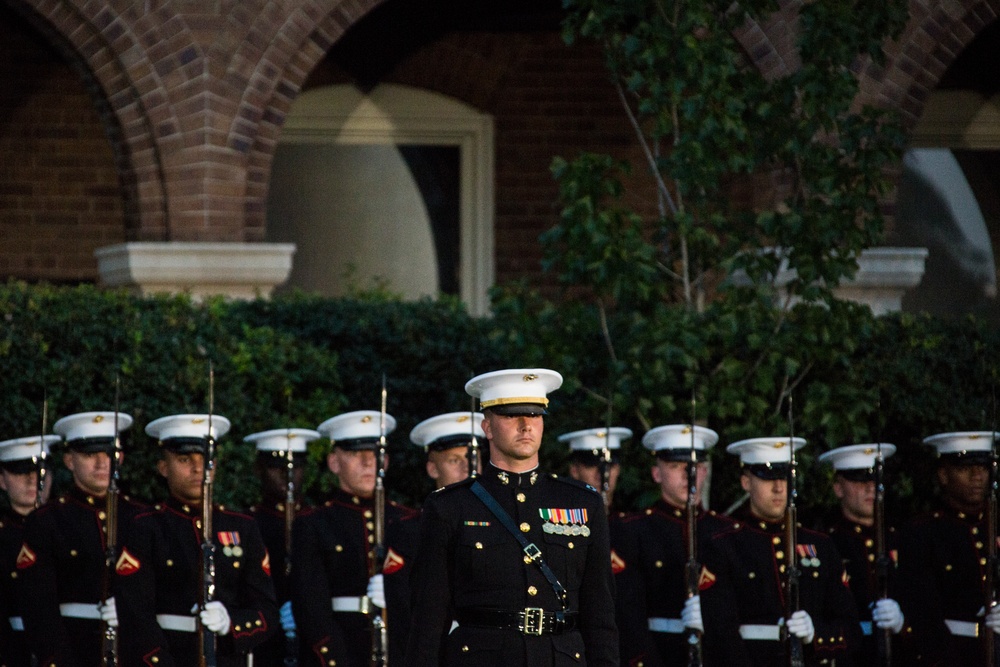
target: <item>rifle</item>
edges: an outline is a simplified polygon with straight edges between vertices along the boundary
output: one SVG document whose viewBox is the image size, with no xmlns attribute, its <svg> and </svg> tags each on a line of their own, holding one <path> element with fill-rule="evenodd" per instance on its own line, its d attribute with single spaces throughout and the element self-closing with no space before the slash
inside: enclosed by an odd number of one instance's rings
<svg viewBox="0 0 1000 667">
<path fill-rule="evenodd" d="M 116 375 L 115 386 L 114 425 L 113 448 L 110 458 L 110 479 L 105 501 L 106 524 L 105 565 L 103 572 L 101 599 L 102 603 L 112 596 L 111 585 L 115 571 L 117 555 L 117 539 L 121 445 L 119 434 L 119 405 L 120 381 Z M 118 641 L 117 628 L 102 620 L 102 645 L 101 654 L 103 667 L 118 667 Z"/>
<path fill-rule="evenodd" d="M 604 434 L 604 447 L 598 452 L 594 452 L 599 454 L 598 458 L 601 480 L 601 494 L 603 503 L 607 512 L 610 512 L 610 499 L 611 451 L 609 446 L 609 442 L 611 431 L 612 403 L 610 393 L 609 392 L 605 431 Z"/>
<path fill-rule="evenodd" d="M 876 578 L 877 594 L 880 599 L 885 599 L 889 597 L 889 581 L 890 559 L 887 552 L 885 538 L 885 521 L 884 504 L 885 500 L 884 463 L 880 438 L 876 445 L 877 449 L 874 465 L 874 478 L 875 490 L 874 517 L 876 564 Z M 880 630 L 873 628 L 877 633 L 877 647 L 878 665 L 885 667 L 889 667 L 892 661 L 891 652 L 891 631 L 887 628 Z"/>
<path fill-rule="evenodd" d="M 692 412 L 691 429 L 691 442 L 690 455 L 687 465 L 688 495 L 686 504 L 687 520 L 687 547 L 688 557 L 685 569 L 687 590 L 687 595 L 689 599 L 698 595 L 701 570 L 701 566 L 697 558 L 697 523 L 699 503 L 697 497 L 697 469 L 698 463 L 695 443 L 696 399 L 692 391 L 691 408 Z M 688 649 L 688 667 L 702 667 L 702 633 L 696 629 L 686 627 L 685 632 Z"/>
<path fill-rule="evenodd" d="M 480 447 L 476 433 L 476 418 L 475 405 L 476 399 L 473 395 L 471 399 L 470 412 L 470 418 L 471 422 L 470 431 L 470 440 L 468 446 L 467 454 L 469 469 L 469 478 L 476 479 L 479 475 L 478 469 L 479 465 Z"/>
<path fill-rule="evenodd" d="M 989 471 L 989 482 L 987 500 L 986 525 L 988 552 L 984 586 L 984 611 L 987 615 L 997 603 L 996 586 L 999 577 L 998 572 L 997 531 L 998 487 L 998 458 L 996 424 L 996 399 L 994 387 L 993 406 L 993 424 L 991 434 L 991 451 Z M 984 626 L 984 649 L 987 665 L 994 667 L 1000 665 L 994 633 L 990 628 Z"/>
<path fill-rule="evenodd" d="M 790 467 L 789 472 L 785 523 L 786 569 L 785 597 L 786 611 L 786 619 L 799 609 L 799 583 L 800 573 L 797 563 L 797 544 L 796 540 L 797 512 L 797 489 L 792 395 L 789 392 L 788 399 L 789 444 L 790 451 L 789 456 Z M 787 632 L 787 626 L 784 626 L 788 644 L 790 667 L 804 667 L 804 652 L 801 638 Z"/>
<path fill-rule="evenodd" d="M 39 455 L 35 457 L 33 462 L 35 466 L 37 478 L 37 485 L 35 503 L 35 509 L 41 506 L 42 502 L 44 488 L 47 475 L 47 466 L 46 462 L 47 458 L 45 442 L 45 435 L 47 428 L 47 392 L 43 397 L 41 428 L 39 451 Z"/>
<path fill-rule="evenodd" d="M 384 482 L 386 466 L 386 403 L 387 395 L 384 374 L 383 376 L 381 395 L 380 422 L 380 435 L 376 449 L 376 464 L 377 470 L 374 493 L 374 527 L 373 532 L 374 544 L 370 570 L 370 576 L 381 574 L 386 553 L 385 534 L 385 487 Z M 372 640 L 372 649 L 370 659 L 370 667 L 386 667 L 388 663 L 388 634 L 386 610 L 383 608 L 380 613 L 371 612 Z"/>
<path fill-rule="evenodd" d="M 205 451 L 203 461 L 202 494 L 202 518 L 201 567 L 202 583 L 199 610 L 204 610 L 207 603 L 213 600 L 215 589 L 215 547 L 213 539 L 212 518 L 212 491 L 215 460 L 215 441 L 212 427 L 214 403 L 214 370 L 210 360 L 209 365 L 208 430 L 205 440 Z M 212 631 L 203 625 L 198 614 L 195 621 L 198 627 L 200 667 L 217 667 L 216 647 L 216 636 Z"/>
<path fill-rule="evenodd" d="M 284 511 L 285 569 L 286 578 L 290 577 L 292 568 L 292 527 L 295 516 L 295 498 L 294 461 L 291 432 L 289 431 L 287 439 L 286 460 L 286 495 Z M 285 645 L 285 656 L 283 661 L 284 667 L 298 667 L 298 640 L 295 634 L 290 635 L 286 634 Z"/>
</svg>

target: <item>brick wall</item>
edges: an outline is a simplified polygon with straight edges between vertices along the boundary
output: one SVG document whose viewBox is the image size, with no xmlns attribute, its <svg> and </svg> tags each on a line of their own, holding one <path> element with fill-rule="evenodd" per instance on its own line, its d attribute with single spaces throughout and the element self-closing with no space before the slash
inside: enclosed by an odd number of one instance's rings
<svg viewBox="0 0 1000 667">
<path fill-rule="evenodd" d="M 97 270 L 93 249 L 124 240 L 122 197 L 111 147 L 99 117 L 82 81 L 35 31 L 4 8 L 0 13 L 0 102 L 0 276 L 63 282 L 94 281 Z"/>
</svg>

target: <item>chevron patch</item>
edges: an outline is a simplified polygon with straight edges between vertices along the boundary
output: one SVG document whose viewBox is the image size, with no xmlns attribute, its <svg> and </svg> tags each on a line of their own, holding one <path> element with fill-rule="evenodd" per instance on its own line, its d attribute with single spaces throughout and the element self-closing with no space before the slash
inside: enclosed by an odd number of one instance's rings
<svg viewBox="0 0 1000 667">
<path fill-rule="evenodd" d="M 704 591 L 711 587 L 716 581 L 716 576 L 703 566 L 699 577 L 698 586 L 698 591 Z"/>
<path fill-rule="evenodd" d="M 626 561 L 618 555 L 616 551 L 613 548 L 611 551 L 611 568 L 613 574 L 618 574 L 626 569 Z"/>
<path fill-rule="evenodd" d="M 140 561 L 126 550 L 124 547 L 115 567 L 115 572 L 122 576 L 127 576 L 135 573 L 139 571 L 141 566 Z"/>
<path fill-rule="evenodd" d="M 26 543 L 22 543 L 21 548 L 16 560 L 16 568 L 20 570 L 26 569 L 34 565 L 37 560 L 36 554 L 30 549 Z"/>
<path fill-rule="evenodd" d="M 389 548 L 383 565 L 383 574 L 392 574 L 402 569 L 406 563 L 403 557 L 402 557 L 391 548 Z"/>
</svg>

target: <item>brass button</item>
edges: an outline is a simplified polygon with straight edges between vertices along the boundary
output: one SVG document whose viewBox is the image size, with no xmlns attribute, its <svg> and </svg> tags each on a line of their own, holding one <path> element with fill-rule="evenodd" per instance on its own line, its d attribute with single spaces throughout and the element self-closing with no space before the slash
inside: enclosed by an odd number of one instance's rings
<svg viewBox="0 0 1000 667">
<path fill-rule="evenodd" d="M 320 649 L 320 653 L 325 654 L 329 652 L 329 648 L 325 646 L 322 646 Z"/>
<path fill-rule="evenodd" d="M 952 569 L 952 565 L 950 564 L 946 564 L 945 567 L 945 571 L 946 571 L 950 572 Z"/>
<path fill-rule="evenodd" d="M 979 529 L 978 531 L 978 527 L 973 527 L 971 530 L 971 534 L 976 535 L 978 535 Z"/>
<path fill-rule="evenodd" d="M 374 541 L 374 537 L 373 535 L 369 535 L 368 538 L 369 543 L 373 543 Z"/>
<path fill-rule="evenodd" d="M 365 510 L 363 514 L 364 518 L 368 519 L 373 518 L 373 514 L 371 510 Z"/>
<path fill-rule="evenodd" d="M 818 578 L 819 576 L 819 572 L 814 570 L 812 573 L 814 578 Z"/>
<path fill-rule="evenodd" d="M 785 555 L 783 551 L 779 550 L 775 552 L 775 557 L 778 559 L 783 559 Z"/>
<path fill-rule="evenodd" d="M 520 530 L 525 533 L 529 532 L 531 528 L 529 524 L 526 522 L 524 522 L 520 524 Z"/>
<path fill-rule="evenodd" d="M 479 550 L 483 549 L 483 545 L 481 542 L 477 542 L 475 543 L 475 547 L 478 551 Z"/>
<path fill-rule="evenodd" d="M 875 555 L 870 553 L 867 557 L 869 561 L 870 562 L 874 562 L 875 558 Z"/>
<path fill-rule="evenodd" d="M 151 660 L 154 664 L 159 662 L 159 660 L 158 656 L 152 656 Z"/>
<path fill-rule="evenodd" d="M 166 561 L 166 565 L 169 567 L 173 566 L 173 560 L 171 559 L 167 559 Z"/>
<path fill-rule="evenodd" d="M 530 564 L 532 563 L 532 559 L 530 556 L 526 555 L 523 558 L 525 564 Z"/>
<path fill-rule="evenodd" d="M 784 573 L 786 569 L 786 566 L 783 564 L 782 563 L 779 567 L 779 571 L 780 573 Z"/>
<path fill-rule="evenodd" d="M 749 572 L 748 574 L 748 578 L 750 579 L 754 579 L 756 576 L 755 572 Z"/>
<path fill-rule="evenodd" d="M 977 541 L 975 545 L 977 549 L 982 549 L 984 545 L 983 544 L 981 541 Z"/>
<path fill-rule="evenodd" d="M 867 539 L 865 542 L 865 546 L 870 548 L 873 547 L 873 543 L 874 544 L 872 539 Z"/>
<path fill-rule="evenodd" d="M 16 579 L 17 577 L 17 573 L 16 571 L 12 571 L 11 574 L 11 578 Z"/>
<path fill-rule="evenodd" d="M 980 558 L 980 565 L 986 565 L 987 561 L 987 559 L 985 558 Z"/>
<path fill-rule="evenodd" d="M 663 561 L 659 560 L 656 560 L 654 564 L 656 568 L 662 568 L 663 566 Z"/>
<path fill-rule="evenodd" d="M 772 543 L 775 545 L 777 545 L 781 543 L 781 538 L 777 536 L 776 536 L 772 538 Z"/>
<path fill-rule="evenodd" d="M 195 524 L 198 529 L 201 529 L 202 525 L 202 523 L 200 519 L 196 520 Z"/>
<path fill-rule="evenodd" d="M 259 627 L 262 625 L 262 621 L 258 619 L 258 620 L 255 621 L 255 625 Z"/>
<path fill-rule="evenodd" d="M 533 586 L 529 586 L 527 590 L 529 596 L 536 596 L 538 591 L 536 587 Z"/>
<path fill-rule="evenodd" d="M 73 549 L 71 550 L 70 551 L 70 556 L 72 557 L 76 557 L 78 554 L 77 550 Z"/>
<path fill-rule="evenodd" d="M 461 649 L 462 652 L 469 652 L 470 649 L 469 649 L 468 645 L 463 645 Z"/>
<path fill-rule="evenodd" d="M 568 549 L 574 549 L 575 547 L 575 546 L 573 542 L 569 542 L 567 545 Z"/>
<path fill-rule="evenodd" d="M 335 667 L 336 665 L 336 661 L 331 659 L 328 662 L 329 667 Z"/>
<path fill-rule="evenodd" d="M 234 569 L 238 569 L 240 566 L 240 562 L 238 561 L 234 561 L 232 564 L 232 565 Z"/>
<path fill-rule="evenodd" d="M 235 631 L 238 632 L 242 631 L 241 630 L 241 626 L 237 625 L 235 627 Z"/>
<path fill-rule="evenodd" d="M 370 521 L 366 523 L 366 527 L 368 530 L 372 530 L 374 529 L 374 525 L 373 522 Z"/>
<path fill-rule="evenodd" d="M 342 552 L 343 552 L 344 549 L 342 545 L 339 544 L 335 546 L 335 551 L 339 553 Z"/>
<path fill-rule="evenodd" d="M 105 520 L 107 517 L 106 513 L 103 510 L 98 512 L 98 518 L 101 520 Z"/>
<path fill-rule="evenodd" d="M 523 503 L 526 501 L 526 497 L 524 493 L 519 492 L 516 496 L 517 501 Z"/>
<path fill-rule="evenodd" d="M 574 656 L 576 660 L 580 660 L 581 656 L 581 654 L 577 652 L 577 653 L 574 654 Z"/>
</svg>

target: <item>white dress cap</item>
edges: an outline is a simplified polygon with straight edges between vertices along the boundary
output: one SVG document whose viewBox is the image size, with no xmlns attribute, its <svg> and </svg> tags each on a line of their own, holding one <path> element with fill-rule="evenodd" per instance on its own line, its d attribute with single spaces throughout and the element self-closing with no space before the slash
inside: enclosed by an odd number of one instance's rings
<svg viewBox="0 0 1000 667">
<path fill-rule="evenodd" d="M 957 432 L 941 433 L 924 438 L 923 443 L 936 448 L 938 456 L 953 455 L 961 455 L 975 453 L 987 453 L 992 451 L 994 433 L 990 431 L 976 431 L 972 432 Z M 1000 432 L 995 436 L 1000 439 Z"/>
<path fill-rule="evenodd" d="M 785 463 L 790 462 L 789 442 L 790 438 L 786 436 L 774 436 L 770 437 L 761 437 L 742 440 L 728 445 L 726 451 L 731 454 L 739 455 L 741 463 L 749 465 Z M 799 437 L 793 437 L 795 451 L 797 451 L 806 445 L 806 440 Z"/>
<path fill-rule="evenodd" d="M 345 413 L 331 418 L 318 425 L 317 430 L 334 444 L 340 441 L 363 439 L 378 439 L 380 435 L 380 412 L 372 410 L 362 410 Z M 396 427 L 396 419 L 387 413 L 385 419 L 385 435 L 392 433 Z"/>
<path fill-rule="evenodd" d="M 820 455 L 817 460 L 824 463 L 830 463 L 834 470 L 858 470 L 874 468 L 877 456 L 880 448 L 883 459 L 892 456 L 896 450 L 895 445 L 887 443 L 875 444 L 868 443 L 846 446 L 834 449 Z"/>
<path fill-rule="evenodd" d="M 632 436 L 632 431 L 625 427 L 601 427 L 584 430 L 579 430 L 558 436 L 558 442 L 568 442 L 571 451 L 586 451 L 601 450 L 606 447 L 610 449 L 620 449 L 622 441 Z"/>
<path fill-rule="evenodd" d="M 317 431 L 303 428 L 288 428 L 284 429 L 274 429 L 249 435 L 244 438 L 244 442 L 255 444 L 257 452 L 287 452 L 290 448 L 293 453 L 307 451 L 307 443 L 320 438 L 321 434 Z"/>
<path fill-rule="evenodd" d="M 485 434 L 481 426 L 485 416 L 479 412 L 470 413 L 466 411 L 448 413 L 435 416 L 422 421 L 413 428 L 409 435 L 411 442 L 415 445 L 426 448 L 435 448 L 436 443 L 446 444 L 452 442 L 451 447 L 457 447 L 462 445 L 461 440 L 469 441 L 474 431 L 476 438 L 485 439 Z"/>
<path fill-rule="evenodd" d="M 466 383 L 465 390 L 469 395 L 479 398 L 481 408 L 503 408 L 507 406 L 540 406 L 543 410 L 549 403 L 547 395 L 560 387 L 563 381 L 562 375 L 553 370 L 538 368 L 510 369 L 490 372 L 474 377 Z"/>
<path fill-rule="evenodd" d="M 115 411 L 100 411 L 73 414 L 59 419 L 53 426 L 53 432 L 65 438 L 67 442 L 83 439 L 98 438 L 113 438 L 115 434 Z M 133 424 L 133 419 L 129 414 L 118 412 L 117 416 L 119 433 L 126 430 Z"/>
<path fill-rule="evenodd" d="M 178 438 L 206 438 L 209 434 L 209 414 L 180 414 L 158 418 L 145 426 L 145 433 L 161 442 L 167 440 Z M 211 415 L 211 422 L 212 437 L 220 438 L 229 432 L 231 426 L 230 422 L 226 417 L 219 415 Z"/>
<path fill-rule="evenodd" d="M 643 446 L 654 452 L 665 450 L 690 450 L 692 446 L 692 439 L 696 450 L 706 451 L 714 446 L 719 440 L 718 433 L 708 428 L 695 425 L 693 436 L 691 426 L 686 424 L 674 424 L 656 427 L 647 432 L 642 439 Z"/>
<path fill-rule="evenodd" d="M 31 436 L 7 440 L 0 443 L 0 462 L 8 462 L 30 460 L 39 456 L 43 451 L 46 456 L 52 445 L 61 441 L 61 437 L 56 435 L 45 435 L 44 437 L 36 436 Z"/>
</svg>

